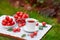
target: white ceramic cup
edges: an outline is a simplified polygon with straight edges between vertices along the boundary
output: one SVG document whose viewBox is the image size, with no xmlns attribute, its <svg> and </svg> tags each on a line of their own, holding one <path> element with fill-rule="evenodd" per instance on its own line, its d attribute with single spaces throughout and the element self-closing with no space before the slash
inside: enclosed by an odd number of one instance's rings
<svg viewBox="0 0 60 40">
<path fill-rule="evenodd" d="M 31 18 L 27 18 L 26 21 L 26 29 L 32 31 L 36 29 L 36 25 L 38 22 L 38 20 Z"/>
</svg>

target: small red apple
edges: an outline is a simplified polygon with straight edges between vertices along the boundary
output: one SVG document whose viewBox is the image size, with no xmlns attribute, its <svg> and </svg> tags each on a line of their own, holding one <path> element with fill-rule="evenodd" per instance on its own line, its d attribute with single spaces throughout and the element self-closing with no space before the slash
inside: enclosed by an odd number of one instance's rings
<svg viewBox="0 0 60 40">
<path fill-rule="evenodd" d="M 5 19 L 8 20 L 9 20 L 9 16 L 6 16 Z"/>
<path fill-rule="evenodd" d="M 18 26 L 17 31 L 17 32 L 21 32 L 19 31 L 21 30 Z"/>
<path fill-rule="evenodd" d="M 11 18 L 10 17 L 8 21 L 11 22 L 14 20 Z"/>
<path fill-rule="evenodd" d="M 21 23 L 22 20 L 18 19 L 16 21 L 17 23 Z"/>
<path fill-rule="evenodd" d="M 2 22 L 2 25 L 6 26 L 6 22 Z"/>
<path fill-rule="evenodd" d="M 13 25 L 16 23 L 12 21 L 10 24 Z"/>
<path fill-rule="evenodd" d="M 21 12 L 17 12 L 16 15 L 19 15 L 20 13 Z"/>
<path fill-rule="evenodd" d="M 11 26 L 11 24 L 9 23 L 7 23 L 7 26 Z"/>
<path fill-rule="evenodd" d="M 19 21 L 17 18 L 16 20 L 17 24 Z"/>
<path fill-rule="evenodd" d="M 22 18 L 24 18 L 24 19 L 29 17 L 29 15 L 27 14 L 23 14 Z"/>
<path fill-rule="evenodd" d="M 20 22 L 25 23 L 25 19 L 24 19 Z"/>
<path fill-rule="evenodd" d="M 20 23 L 17 25 L 20 27 L 22 27 L 22 24 Z"/>
<path fill-rule="evenodd" d="M 26 25 L 24 24 L 26 23 L 22 23 L 22 26 Z"/>
<path fill-rule="evenodd" d="M 23 17 L 19 17 L 16 19 L 21 19 Z"/>
<path fill-rule="evenodd" d="M 36 37 L 37 33 L 37 32 L 33 32 L 33 33 Z"/>
<path fill-rule="evenodd" d="M 17 29 L 15 28 L 13 28 L 13 32 L 17 32 Z"/>
<path fill-rule="evenodd" d="M 14 15 L 14 18 L 17 19 L 18 17 L 18 15 Z"/>
<path fill-rule="evenodd" d="M 7 22 L 7 20 L 2 20 L 2 22 Z"/>
<path fill-rule="evenodd" d="M 6 27 L 7 21 L 8 20 L 2 20 L 2 25 L 5 25 Z"/>
<path fill-rule="evenodd" d="M 23 12 L 20 12 L 19 16 L 22 16 L 23 14 Z"/>
<path fill-rule="evenodd" d="M 31 38 L 34 38 L 34 34 L 32 32 L 30 35 Z"/>
<path fill-rule="evenodd" d="M 45 26 L 46 26 L 46 22 L 42 22 L 42 25 Z"/>
</svg>

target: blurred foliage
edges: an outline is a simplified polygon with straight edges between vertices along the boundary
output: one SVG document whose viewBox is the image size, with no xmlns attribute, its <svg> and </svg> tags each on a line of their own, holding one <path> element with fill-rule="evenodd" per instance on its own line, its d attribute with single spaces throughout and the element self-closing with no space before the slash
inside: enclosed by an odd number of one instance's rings
<svg viewBox="0 0 60 40">
<path fill-rule="evenodd" d="M 38 22 L 43 22 L 43 21 L 47 22 L 47 23 L 52 25 L 53 26 L 51 30 L 41 39 L 43 40 L 60 40 L 60 24 L 58 24 L 56 19 L 55 18 L 45 17 L 37 13 L 38 12 L 34 10 L 32 11 L 28 11 L 23 9 L 23 7 L 17 8 L 13 8 L 15 7 L 10 6 L 9 2 L 6 0 L 0 0 L 0 16 L 3 15 L 14 15 L 17 11 L 21 11 L 26 12 L 30 15 L 31 18 L 35 18 L 36 19 L 40 21 Z M 13 39 L 9 38 L 0 36 L 0 40 L 15 40 Z M 60 2 L 58 0 L 56 1 Z"/>
</svg>

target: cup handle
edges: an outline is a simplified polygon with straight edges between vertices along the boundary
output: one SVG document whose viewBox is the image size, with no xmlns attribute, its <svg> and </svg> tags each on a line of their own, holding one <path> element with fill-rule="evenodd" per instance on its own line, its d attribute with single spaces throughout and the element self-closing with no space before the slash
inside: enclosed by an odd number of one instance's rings
<svg viewBox="0 0 60 40">
<path fill-rule="evenodd" d="M 37 26 L 39 26 L 39 22 L 37 20 L 36 25 Z"/>
</svg>

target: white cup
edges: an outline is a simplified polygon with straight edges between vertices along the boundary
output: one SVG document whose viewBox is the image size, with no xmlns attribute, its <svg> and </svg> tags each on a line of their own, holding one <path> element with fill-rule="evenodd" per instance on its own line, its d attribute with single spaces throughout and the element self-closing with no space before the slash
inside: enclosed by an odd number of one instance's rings
<svg viewBox="0 0 60 40">
<path fill-rule="evenodd" d="M 32 18 L 28 18 L 27 20 L 26 18 L 26 29 L 32 31 L 36 29 L 36 25 L 38 22 L 38 20 Z"/>
</svg>

